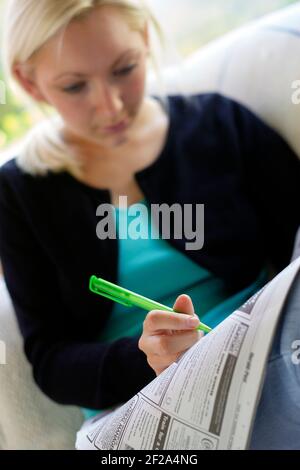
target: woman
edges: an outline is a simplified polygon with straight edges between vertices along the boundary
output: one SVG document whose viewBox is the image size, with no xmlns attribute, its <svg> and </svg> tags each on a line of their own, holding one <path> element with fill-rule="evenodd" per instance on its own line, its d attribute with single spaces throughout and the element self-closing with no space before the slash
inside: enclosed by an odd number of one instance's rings
<svg viewBox="0 0 300 470">
<path fill-rule="evenodd" d="M 35 380 L 43 391 L 57 402 L 98 409 L 124 402 L 163 370 L 202 336 L 195 328 L 199 322 L 193 304 L 204 322 L 214 327 L 260 287 L 265 282 L 268 263 L 277 271 L 289 262 L 295 233 L 300 221 L 298 190 L 300 163 L 284 141 L 243 106 L 217 94 L 196 95 L 190 98 L 179 95 L 163 99 L 145 95 L 147 58 L 151 51 L 148 30 L 153 18 L 142 2 L 127 0 L 67 0 L 63 2 L 26 0 L 10 0 L 8 4 L 5 47 L 7 70 L 35 102 L 49 105 L 58 115 L 29 134 L 19 155 L 0 169 L 0 253 L 6 282 L 13 301 L 24 342 L 25 353 L 32 364 Z M 169 238 L 123 239 L 119 236 L 121 223 L 128 223 L 126 208 L 118 206 L 119 196 L 127 196 L 127 202 L 133 209 L 138 202 L 147 208 L 154 204 L 205 205 L 205 240 L 202 249 L 186 249 L 186 237 L 175 237 L 173 227 Z M 138 309 L 128 313 L 125 308 L 88 292 L 88 279 L 92 273 L 166 304 L 173 303 L 178 315 L 153 311 L 146 315 Z M 113 203 L 117 237 L 96 232 L 98 209 L 104 203 Z"/>
</svg>

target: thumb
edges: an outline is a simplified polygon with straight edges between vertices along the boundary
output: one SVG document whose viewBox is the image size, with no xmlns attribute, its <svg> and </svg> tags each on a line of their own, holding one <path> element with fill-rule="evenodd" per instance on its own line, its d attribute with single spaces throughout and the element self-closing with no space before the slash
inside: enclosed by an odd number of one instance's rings
<svg viewBox="0 0 300 470">
<path fill-rule="evenodd" d="M 172 309 L 178 313 L 184 313 L 192 315 L 195 314 L 194 307 L 191 299 L 189 295 L 184 294 L 180 294 L 177 298 Z"/>
</svg>

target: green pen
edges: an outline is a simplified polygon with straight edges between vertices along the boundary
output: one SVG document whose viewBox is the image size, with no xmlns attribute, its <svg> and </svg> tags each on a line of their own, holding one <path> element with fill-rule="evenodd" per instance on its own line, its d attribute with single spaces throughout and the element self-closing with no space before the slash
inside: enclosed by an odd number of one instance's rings
<svg viewBox="0 0 300 470">
<path fill-rule="evenodd" d="M 173 309 L 150 299 L 133 292 L 101 278 L 99 278 L 94 275 L 91 275 L 89 283 L 89 289 L 94 293 L 109 298 L 109 299 L 124 305 L 128 307 L 136 306 L 149 311 L 156 309 L 176 313 Z M 201 322 L 196 329 L 204 331 L 205 333 L 209 333 L 212 329 L 208 326 Z"/>
</svg>

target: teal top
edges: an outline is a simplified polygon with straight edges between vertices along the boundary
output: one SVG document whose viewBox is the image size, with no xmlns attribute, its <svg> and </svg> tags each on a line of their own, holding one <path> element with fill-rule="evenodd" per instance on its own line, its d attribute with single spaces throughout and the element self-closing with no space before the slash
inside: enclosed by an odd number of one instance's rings
<svg viewBox="0 0 300 470">
<path fill-rule="evenodd" d="M 174 248 L 165 240 L 159 238 L 157 228 L 151 224 L 150 208 L 144 198 L 143 200 L 126 208 L 115 207 L 115 213 L 116 231 L 119 244 L 118 285 L 168 306 L 172 307 L 179 294 L 188 294 L 192 299 L 195 311 L 201 320 L 212 328 L 216 326 L 241 305 L 260 288 L 264 285 L 267 279 L 266 271 L 263 271 L 255 282 L 241 291 L 231 296 L 226 292 L 223 280 L 219 279 Z M 99 336 L 99 341 L 113 341 L 126 336 L 141 336 L 143 323 L 148 311 L 135 307 L 127 307 L 115 302 L 111 315 L 104 329 Z M 88 418 L 98 413 L 99 411 L 84 409 L 85 418 Z M 151 238 L 151 233 L 157 235 Z"/>
</svg>

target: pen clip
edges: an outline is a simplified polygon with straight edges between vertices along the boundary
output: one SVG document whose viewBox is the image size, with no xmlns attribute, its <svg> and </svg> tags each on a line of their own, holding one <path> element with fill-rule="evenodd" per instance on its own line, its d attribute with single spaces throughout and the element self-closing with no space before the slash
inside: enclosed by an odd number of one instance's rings
<svg viewBox="0 0 300 470">
<path fill-rule="evenodd" d="M 98 294 L 107 298 L 114 301 L 124 305 L 128 307 L 132 307 L 132 303 L 128 300 L 122 299 L 120 297 L 120 293 L 118 297 L 114 295 L 111 291 L 112 289 L 106 286 L 99 286 L 98 283 L 98 279 L 97 277 L 93 275 L 90 279 L 89 286 L 90 289 L 93 293 Z"/>
</svg>

